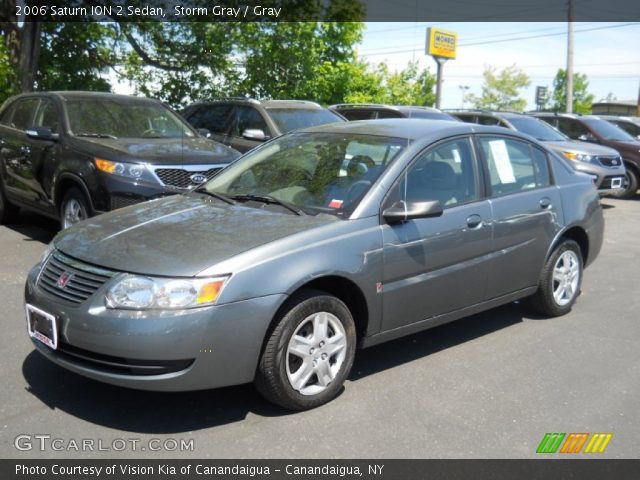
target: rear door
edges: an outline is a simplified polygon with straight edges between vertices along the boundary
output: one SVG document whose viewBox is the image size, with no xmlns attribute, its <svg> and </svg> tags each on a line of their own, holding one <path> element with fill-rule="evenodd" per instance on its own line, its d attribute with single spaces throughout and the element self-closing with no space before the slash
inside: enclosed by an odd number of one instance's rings
<svg viewBox="0 0 640 480">
<path fill-rule="evenodd" d="M 548 158 L 545 152 L 530 142 L 512 137 L 496 135 L 482 135 L 477 138 L 485 170 L 486 186 L 490 196 L 491 215 L 493 219 L 493 256 L 488 271 L 487 292 L 488 300 L 536 285 L 546 254 L 562 223 L 560 194 L 553 182 Z"/>
<path fill-rule="evenodd" d="M 483 194 L 473 145 L 469 137 L 460 137 L 431 146 L 417 157 L 389 192 L 384 209 L 397 201 L 416 201 L 439 200 L 445 209 L 441 217 L 416 219 L 393 225 L 383 224 L 383 330 L 389 330 L 447 313 L 481 302 L 485 297 L 488 254 L 492 251 L 491 208 Z"/>
</svg>

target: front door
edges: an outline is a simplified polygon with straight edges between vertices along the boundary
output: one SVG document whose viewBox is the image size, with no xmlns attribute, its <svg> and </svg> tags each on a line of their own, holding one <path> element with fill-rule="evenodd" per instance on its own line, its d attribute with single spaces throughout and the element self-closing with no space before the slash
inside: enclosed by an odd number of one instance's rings
<svg viewBox="0 0 640 480">
<path fill-rule="evenodd" d="M 383 246 L 383 329 L 388 330 L 454 311 L 485 300 L 486 268 L 489 255 L 492 249 L 491 212 L 489 201 L 483 198 L 477 161 L 470 137 L 462 137 L 434 145 L 421 153 L 393 187 L 384 205 L 388 206 L 399 200 L 408 202 L 415 201 L 439 200 L 445 210 L 441 217 L 414 219 L 395 225 L 382 224 Z"/>
</svg>

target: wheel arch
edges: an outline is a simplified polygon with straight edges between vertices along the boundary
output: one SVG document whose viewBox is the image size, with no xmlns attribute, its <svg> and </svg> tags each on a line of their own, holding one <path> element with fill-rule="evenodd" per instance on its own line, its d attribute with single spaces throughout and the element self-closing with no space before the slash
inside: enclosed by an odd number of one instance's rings
<svg viewBox="0 0 640 480">
<path fill-rule="evenodd" d="M 584 228 L 574 225 L 560 232 L 553 241 L 547 253 L 546 259 L 548 259 L 562 241 L 568 239 L 575 241 L 580 248 L 583 263 L 586 267 L 589 261 L 589 238 Z"/>
<path fill-rule="evenodd" d="M 271 320 L 264 337 L 261 352 L 263 351 L 267 341 L 278 321 L 285 312 L 293 306 L 296 298 L 300 293 L 306 290 L 317 290 L 334 296 L 342 301 L 347 306 L 353 317 L 356 328 L 358 343 L 360 343 L 365 336 L 367 332 L 369 321 L 369 307 L 365 295 L 355 282 L 343 276 L 337 275 L 325 275 L 308 281 L 296 287 L 286 298 L 279 307 Z"/>
<path fill-rule="evenodd" d="M 71 188 L 78 187 L 85 196 L 89 204 L 91 211 L 91 213 L 95 211 L 92 199 L 89 190 L 80 176 L 67 172 L 59 176 L 56 182 L 53 198 L 56 211 L 59 212 L 61 202 L 66 192 Z"/>
</svg>

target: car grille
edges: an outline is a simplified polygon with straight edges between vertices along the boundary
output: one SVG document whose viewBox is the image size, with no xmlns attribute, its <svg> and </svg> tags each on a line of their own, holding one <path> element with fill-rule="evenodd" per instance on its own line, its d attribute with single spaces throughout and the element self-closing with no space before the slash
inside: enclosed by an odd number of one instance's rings
<svg viewBox="0 0 640 480">
<path fill-rule="evenodd" d="M 108 373 L 126 375 L 146 376 L 167 374 L 181 371 L 190 367 L 194 361 L 193 359 L 176 360 L 141 360 L 124 358 L 101 354 L 82 349 L 69 344 L 61 340 L 55 353 L 56 355 L 69 362 Z"/>
<path fill-rule="evenodd" d="M 602 165 L 606 167 L 617 167 L 621 165 L 622 163 L 620 157 L 616 156 L 596 156 L 596 160 Z"/>
<path fill-rule="evenodd" d="M 110 205 L 110 209 L 113 210 L 133 205 L 138 204 L 145 201 L 143 197 L 112 195 Z"/>
<path fill-rule="evenodd" d="M 167 185 L 180 188 L 187 188 L 195 186 L 199 184 L 199 182 L 193 182 L 191 178 L 192 176 L 197 174 L 205 176 L 207 180 L 212 178 L 224 168 L 221 166 L 202 171 L 193 171 L 176 168 L 156 168 L 155 173 L 164 185 Z"/>
<path fill-rule="evenodd" d="M 48 259 L 39 276 L 37 284 L 42 290 L 59 299 L 72 304 L 79 304 L 86 300 L 108 280 L 113 276 L 114 272 L 97 268 L 72 259 L 56 251 Z"/>
</svg>

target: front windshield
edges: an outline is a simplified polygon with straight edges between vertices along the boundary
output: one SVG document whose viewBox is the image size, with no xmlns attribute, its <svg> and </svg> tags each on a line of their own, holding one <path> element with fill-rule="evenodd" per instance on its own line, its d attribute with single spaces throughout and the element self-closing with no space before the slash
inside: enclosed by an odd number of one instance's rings
<svg viewBox="0 0 640 480">
<path fill-rule="evenodd" d="M 532 118 L 508 118 L 509 122 L 514 126 L 517 131 L 530 135 L 540 141 L 566 141 L 570 139 L 545 122 Z"/>
<path fill-rule="evenodd" d="M 209 193 L 225 195 L 239 201 L 252 200 L 246 196 L 269 196 L 299 209 L 306 214 L 328 213 L 342 217 L 350 215 L 378 177 L 408 144 L 407 139 L 359 134 L 299 132 L 283 136 L 245 155 L 203 186 Z"/>
<path fill-rule="evenodd" d="M 636 139 L 617 126 L 601 119 L 588 119 L 586 118 L 582 120 L 591 128 L 602 137 L 607 140 L 614 141 L 635 141 Z"/>
<path fill-rule="evenodd" d="M 171 138 L 194 137 L 195 133 L 167 108 L 160 104 L 148 101 L 92 98 L 71 99 L 66 102 L 67 113 L 71 132 L 77 136 L 87 136 L 121 138 Z"/>
<path fill-rule="evenodd" d="M 344 121 L 343 119 L 331 111 L 323 109 L 275 108 L 267 108 L 272 119 L 277 126 L 281 133 L 286 133 L 294 130 L 301 129 L 313 126 Z"/>
</svg>

